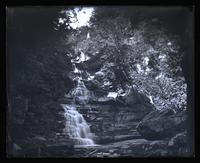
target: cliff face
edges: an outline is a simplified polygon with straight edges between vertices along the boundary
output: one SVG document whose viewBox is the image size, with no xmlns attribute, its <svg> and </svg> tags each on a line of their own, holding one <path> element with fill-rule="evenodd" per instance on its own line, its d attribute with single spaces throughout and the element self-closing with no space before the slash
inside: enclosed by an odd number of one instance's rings
<svg viewBox="0 0 200 163">
<path fill-rule="evenodd" d="M 39 9 L 30 8 L 26 9 L 16 9 L 10 8 L 7 12 L 7 49 L 7 93 L 8 97 L 7 124 L 7 135 L 8 151 L 12 156 L 13 143 L 17 144 L 25 151 L 32 147 L 37 147 L 43 144 L 53 143 L 58 141 L 56 134 L 57 132 L 61 132 L 64 126 L 64 118 L 58 113 L 64 109 L 57 102 L 59 98 L 63 97 L 64 93 L 70 90 L 73 84 L 67 75 L 67 73 L 71 68 L 70 60 L 64 56 L 64 52 L 61 47 L 62 45 L 57 38 L 58 34 L 54 32 L 51 23 L 54 20 L 58 10 L 56 9 L 47 9 L 42 15 Z M 37 137 L 41 137 L 43 140 L 38 139 Z"/>
<path fill-rule="evenodd" d="M 136 101 L 130 105 L 130 103 L 126 102 L 126 98 L 131 98 L 129 94 L 125 96 L 121 99 L 119 98 L 115 99 L 106 97 L 102 98 L 97 98 L 93 96 L 92 100 L 85 104 L 78 104 L 72 105 L 77 109 L 79 113 L 81 113 L 89 125 L 91 130 L 95 135 L 94 139 L 97 144 L 105 144 L 118 141 L 130 139 L 137 139 L 141 137 L 139 133 L 136 130 L 136 126 L 140 121 L 143 117 L 155 109 L 155 107 L 148 101 L 149 99 L 142 96 L 137 92 L 134 92 L 135 97 L 132 96 L 132 101 Z M 72 99 L 65 99 L 62 103 L 70 103 Z"/>
</svg>

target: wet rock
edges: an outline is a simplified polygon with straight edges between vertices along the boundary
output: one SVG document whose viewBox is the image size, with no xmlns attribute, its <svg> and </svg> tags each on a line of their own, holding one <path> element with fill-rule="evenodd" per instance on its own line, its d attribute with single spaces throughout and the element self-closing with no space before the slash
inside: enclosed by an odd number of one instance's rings
<svg viewBox="0 0 200 163">
<path fill-rule="evenodd" d="M 172 111 L 174 110 L 167 109 L 167 110 L 158 111 L 154 111 L 145 116 L 143 120 L 139 123 L 137 127 L 136 127 L 138 132 L 145 138 L 149 140 L 156 140 L 168 138 L 172 137 L 178 133 L 184 131 L 185 127 L 186 119 L 186 115 L 184 111 L 181 112 L 176 114 Z"/>
</svg>

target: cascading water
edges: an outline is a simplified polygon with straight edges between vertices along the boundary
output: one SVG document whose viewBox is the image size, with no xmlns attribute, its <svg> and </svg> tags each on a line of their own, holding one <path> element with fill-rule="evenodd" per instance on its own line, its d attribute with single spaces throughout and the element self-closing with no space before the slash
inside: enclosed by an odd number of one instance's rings
<svg viewBox="0 0 200 163">
<path fill-rule="evenodd" d="M 79 73 L 77 73 L 77 76 L 73 79 L 77 80 L 77 84 L 75 88 L 71 91 L 69 97 L 70 95 L 73 99 L 71 105 L 65 104 L 62 105 L 64 109 L 65 112 L 64 115 L 66 121 L 64 131 L 70 138 L 74 141 L 75 145 L 82 146 L 94 146 L 95 144 L 93 140 L 92 139 L 94 135 L 91 132 L 89 125 L 87 123 L 82 115 L 78 112 L 76 108 L 75 103 L 77 103 L 81 105 L 84 105 L 88 103 L 90 96 L 90 91 L 88 91 L 82 80 L 81 74 Z M 73 71 L 77 72 L 80 72 L 75 66 L 75 70 Z"/>
<path fill-rule="evenodd" d="M 64 130 L 74 142 L 77 145 L 93 145 L 95 144 L 93 140 L 92 139 L 93 134 L 91 132 L 89 127 L 87 123 L 83 117 L 76 109 L 73 105 L 63 105 L 64 111 L 65 109 L 65 114 L 64 114 L 66 121 L 66 126 Z"/>
<path fill-rule="evenodd" d="M 87 104 L 91 95 L 91 93 L 87 90 L 86 86 L 85 86 L 83 81 L 80 81 L 83 79 L 80 77 L 76 80 L 78 80 L 77 86 L 71 93 L 77 103 L 78 102 L 80 104 Z"/>
</svg>

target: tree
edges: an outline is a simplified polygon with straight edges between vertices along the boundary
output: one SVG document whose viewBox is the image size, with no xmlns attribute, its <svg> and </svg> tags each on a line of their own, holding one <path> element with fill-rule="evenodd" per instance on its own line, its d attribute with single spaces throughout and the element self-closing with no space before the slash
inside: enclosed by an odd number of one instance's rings
<svg viewBox="0 0 200 163">
<path fill-rule="evenodd" d="M 118 10 L 115 8 L 103 8 L 96 8 L 93 16 L 91 20 L 91 26 L 79 29 L 76 34 L 73 35 L 73 39 L 68 39 L 69 42 L 73 44 L 74 54 L 78 54 L 78 51 L 82 51 L 90 56 L 96 66 L 100 64 L 101 66 L 97 70 L 100 72 L 104 73 L 104 77 L 99 79 L 95 78 L 94 80 L 99 80 L 100 87 L 108 89 L 103 83 L 113 83 L 114 86 L 111 90 L 115 91 L 120 88 L 125 89 L 127 84 L 135 87 L 140 92 L 151 98 L 158 109 L 170 108 L 174 108 L 178 109 L 186 107 L 186 89 L 185 80 L 182 73 L 181 62 L 183 54 L 180 50 L 179 39 L 177 35 L 171 34 L 162 26 L 162 22 L 157 19 L 141 20 L 134 24 L 129 14 L 124 10 Z M 109 79 L 106 75 L 109 71 L 114 72 L 114 79 Z M 83 63 L 89 72 L 91 68 L 90 61 Z M 90 33 L 90 39 L 87 38 L 87 33 Z M 113 64 L 113 66 L 107 66 Z"/>
</svg>

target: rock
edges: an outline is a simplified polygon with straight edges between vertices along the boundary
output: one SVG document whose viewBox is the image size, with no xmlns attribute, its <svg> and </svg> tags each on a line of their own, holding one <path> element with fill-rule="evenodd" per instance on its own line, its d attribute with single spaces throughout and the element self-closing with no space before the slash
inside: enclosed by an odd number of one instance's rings
<svg viewBox="0 0 200 163">
<path fill-rule="evenodd" d="M 87 106 L 80 105 L 76 104 L 76 108 L 81 108 L 77 110 L 82 114 L 89 125 L 91 130 L 97 137 L 95 141 L 96 143 L 103 144 L 120 141 L 123 140 L 128 140 L 136 138 L 136 139 L 141 138 L 141 136 L 135 129 L 137 125 L 144 116 L 153 110 L 153 106 L 149 105 L 148 107 L 147 103 L 149 103 L 144 101 L 146 100 L 141 100 L 137 102 L 133 105 L 132 106 L 128 106 L 124 104 L 117 99 L 114 99 L 103 96 L 104 97 L 95 98 L 87 104 Z M 143 97 L 140 98 L 143 99 Z"/>
<path fill-rule="evenodd" d="M 14 143 L 13 146 L 13 150 L 18 151 L 22 150 L 22 148 L 18 145 Z"/>
<path fill-rule="evenodd" d="M 16 143 L 12 143 L 12 145 L 13 146 L 9 147 L 8 146 L 7 155 L 12 157 L 15 156 L 20 156 L 20 155 L 23 150 L 23 148 L 17 144 Z"/>
<path fill-rule="evenodd" d="M 158 111 L 160 110 L 154 111 L 145 116 L 141 122 L 136 126 L 137 130 L 145 139 L 152 140 L 157 140 L 161 139 L 170 138 L 176 135 L 177 133 L 182 132 L 184 131 L 185 127 L 186 120 L 186 116 L 185 111 L 175 114 L 173 111 L 173 110 L 168 109 L 166 110 Z"/>
<path fill-rule="evenodd" d="M 159 149 L 161 149 L 165 147 L 167 143 L 166 141 L 158 140 L 154 141 L 153 141 L 148 145 L 150 145 L 150 149 L 154 150 Z"/>
<path fill-rule="evenodd" d="M 112 98 L 108 97 L 99 97 L 101 98 L 94 99 L 90 102 L 93 104 L 99 104 L 102 105 L 100 104 L 105 105 L 114 105 L 118 103 Z"/>
<path fill-rule="evenodd" d="M 168 145 L 168 155 L 173 156 L 185 156 L 183 157 L 191 156 L 191 153 L 188 148 L 187 136 L 187 132 L 185 131 L 177 134 L 169 140 Z"/>
<path fill-rule="evenodd" d="M 171 147 L 173 146 L 182 147 L 187 145 L 187 138 L 186 131 L 176 134 L 174 137 L 172 137 L 168 143 L 168 146 Z"/>
<path fill-rule="evenodd" d="M 150 102 L 149 98 L 144 95 L 140 93 L 136 90 L 134 89 L 130 89 L 129 93 L 126 95 L 122 97 L 119 98 L 123 101 L 124 101 L 125 104 L 133 109 L 134 112 L 144 112 L 142 113 L 147 114 L 154 110 L 155 110 L 155 108 Z"/>
<path fill-rule="evenodd" d="M 110 155 L 110 153 L 100 152 L 101 153 L 97 153 L 97 157 L 109 157 Z"/>
<path fill-rule="evenodd" d="M 47 139 L 41 136 L 35 136 L 33 139 L 34 141 L 43 142 L 47 141 Z"/>
<path fill-rule="evenodd" d="M 99 79 L 104 78 L 105 75 L 106 74 L 101 71 L 99 71 L 95 73 L 95 77 L 98 79 L 99 77 Z"/>
<path fill-rule="evenodd" d="M 139 101 L 139 96 L 137 91 L 136 93 L 136 91 L 132 89 L 133 90 L 130 90 L 128 94 L 125 96 L 121 98 L 125 101 L 126 105 L 127 104 L 130 106 L 132 106 L 138 103 Z"/>
<path fill-rule="evenodd" d="M 109 153 L 114 153 L 114 151 L 115 150 L 111 149 L 110 148 Z"/>
</svg>

